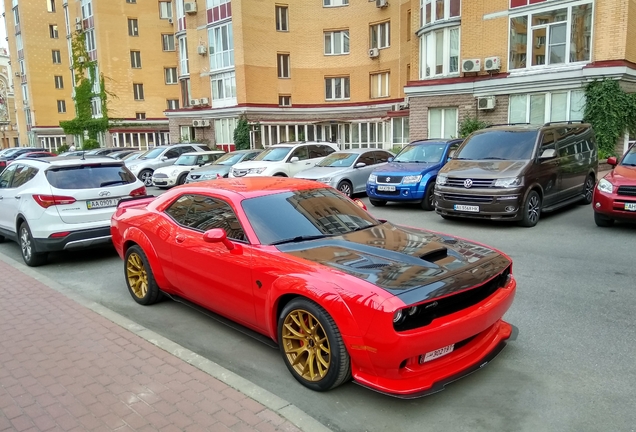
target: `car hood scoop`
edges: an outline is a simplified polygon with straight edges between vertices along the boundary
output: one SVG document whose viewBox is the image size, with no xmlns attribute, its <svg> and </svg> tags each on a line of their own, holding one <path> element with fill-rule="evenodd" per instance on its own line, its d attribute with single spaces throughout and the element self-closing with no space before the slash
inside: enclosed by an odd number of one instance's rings
<svg viewBox="0 0 636 432">
<path fill-rule="evenodd" d="M 487 247 L 435 233 L 383 223 L 382 225 L 339 236 L 305 242 L 280 245 L 275 246 L 282 252 L 335 269 L 371 283 L 401 297 L 414 290 L 418 292 L 417 301 L 437 297 L 466 289 L 490 279 L 510 265 L 509 259 Z"/>
</svg>

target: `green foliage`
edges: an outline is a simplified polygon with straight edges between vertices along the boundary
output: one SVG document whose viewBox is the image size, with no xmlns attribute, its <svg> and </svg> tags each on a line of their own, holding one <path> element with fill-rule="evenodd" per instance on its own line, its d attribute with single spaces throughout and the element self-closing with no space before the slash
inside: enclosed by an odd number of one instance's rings
<svg viewBox="0 0 636 432">
<path fill-rule="evenodd" d="M 234 131 L 233 136 L 236 150 L 245 150 L 250 148 L 250 130 L 248 122 L 245 116 L 241 116 Z"/>
<path fill-rule="evenodd" d="M 468 116 L 460 123 L 458 132 L 461 138 L 465 138 L 469 135 L 475 131 L 488 127 L 490 124 L 488 123 L 469 116 Z"/>
<path fill-rule="evenodd" d="M 82 150 L 88 150 L 95 149 L 100 147 L 100 144 L 98 140 L 90 138 L 86 139 L 85 139 L 82 146 Z"/>
<path fill-rule="evenodd" d="M 65 152 L 69 151 L 70 147 L 66 144 L 63 144 L 59 146 L 55 152 L 55 153 L 59 155 L 60 154 L 64 152 Z"/>
<path fill-rule="evenodd" d="M 616 155 L 616 144 L 625 132 L 635 133 L 636 129 L 636 96 L 632 94 L 627 94 L 620 86 L 617 80 L 606 78 L 600 80 L 595 80 L 587 84 L 585 88 L 586 105 L 584 119 L 593 126 L 599 150 L 599 157 L 603 159 Z"/>
</svg>

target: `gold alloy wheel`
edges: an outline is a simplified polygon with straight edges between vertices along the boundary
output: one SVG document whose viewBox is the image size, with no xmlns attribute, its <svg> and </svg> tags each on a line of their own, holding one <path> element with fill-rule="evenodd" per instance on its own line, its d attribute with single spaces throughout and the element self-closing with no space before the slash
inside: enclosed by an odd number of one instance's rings
<svg viewBox="0 0 636 432">
<path fill-rule="evenodd" d="M 148 291 L 148 275 L 140 255 L 134 252 L 128 256 L 126 267 L 126 274 L 129 286 L 136 297 L 140 298 L 140 299 L 145 297 Z"/>
<path fill-rule="evenodd" d="M 290 312 L 285 318 L 282 331 L 283 347 L 288 360 L 296 372 L 305 380 L 314 382 L 319 381 L 325 377 L 329 370 L 331 359 L 331 352 L 328 339 L 325 330 L 315 316 L 304 310 L 297 309 Z"/>
</svg>

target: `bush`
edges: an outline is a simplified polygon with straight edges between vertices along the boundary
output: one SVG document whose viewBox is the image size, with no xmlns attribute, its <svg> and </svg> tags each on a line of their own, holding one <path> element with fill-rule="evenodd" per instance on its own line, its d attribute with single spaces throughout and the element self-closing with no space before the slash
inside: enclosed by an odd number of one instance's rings
<svg viewBox="0 0 636 432">
<path fill-rule="evenodd" d="M 84 142 L 82 146 L 82 150 L 88 150 L 100 148 L 100 145 L 98 140 L 89 138 L 84 140 Z"/>
<path fill-rule="evenodd" d="M 239 120 L 233 134 L 234 141 L 236 150 L 245 150 L 250 149 L 250 134 L 249 125 L 247 119 L 243 115 Z"/>
<path fill-rule="evenodd" d="M 458 133 L 461 138 L 465 138 L 472 133 L 478 130 L 483 129 L 489 126 L 490 124 L 472 117 L 468 116 L 460 123 Z"/>
<path fill-rule="evenodd" d="M 54 153 L 59 155 L 60 154 L 64 152 L 65 152 L 69 151 L 70 147 L 66 144 L 64 144 L 60 146 L 54 152 Z"/>
</svg>

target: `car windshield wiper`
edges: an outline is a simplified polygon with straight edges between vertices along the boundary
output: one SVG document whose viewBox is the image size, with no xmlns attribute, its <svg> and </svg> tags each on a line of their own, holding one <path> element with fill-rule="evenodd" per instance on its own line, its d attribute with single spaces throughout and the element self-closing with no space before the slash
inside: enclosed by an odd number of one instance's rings
<svg viewBox="0 0 636 432">
<path fill-rule="evenodd" d="M 484 160 L 506 160 L 508 159 L 497 157 L 485 157 L 480 159 Z"/>
<path fill-rule="evenodd" d="M 319 235 L 310 235 L 298 236 L 291 238 L 284 239 L 280 240 L 270 243 L 270 245 L 278 245 L 288 243 L 294 243 L 312 240 L 319 239 L 332 236 L 333 235 L 326 234 L 323 234 Z"/>
</svg>

